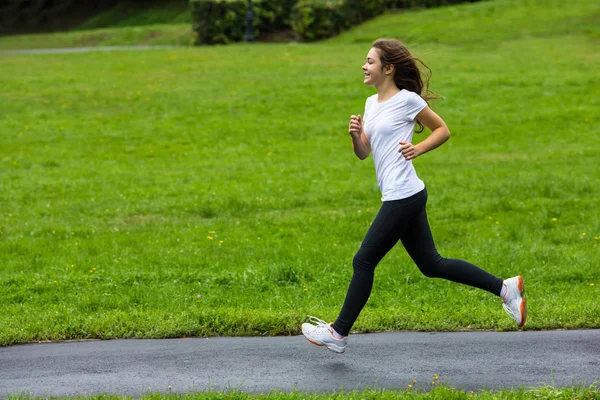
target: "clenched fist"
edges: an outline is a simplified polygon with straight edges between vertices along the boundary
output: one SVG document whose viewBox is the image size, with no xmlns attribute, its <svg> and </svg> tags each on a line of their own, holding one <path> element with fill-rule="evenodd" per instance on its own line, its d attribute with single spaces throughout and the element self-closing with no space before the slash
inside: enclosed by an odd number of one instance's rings
<svg viewBox="0 0 600 400">
<path fill-rule="evenodd" d="M 364 128 L 364 124 L 361 116 L 360 114 L 356 116 L 354 115 L 353 114 L 350 118 L 349 129 L 349 134 L 354 138 L 360 138 L 362 133 L 363 133 Z"/>
</svg>

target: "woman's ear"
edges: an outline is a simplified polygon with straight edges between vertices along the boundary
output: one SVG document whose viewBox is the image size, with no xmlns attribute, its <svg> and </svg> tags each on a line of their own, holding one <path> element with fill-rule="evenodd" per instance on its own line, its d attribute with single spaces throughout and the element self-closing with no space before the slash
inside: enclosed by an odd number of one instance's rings
<svg viewBox="0 0 600 400">
<path fill-rule="evenodd" d="M 388 75 L 394 73 L 394 70 L 395 68 L 393 64 L 387 64 L 384 68 L 384 73 Z"/>
</svg>

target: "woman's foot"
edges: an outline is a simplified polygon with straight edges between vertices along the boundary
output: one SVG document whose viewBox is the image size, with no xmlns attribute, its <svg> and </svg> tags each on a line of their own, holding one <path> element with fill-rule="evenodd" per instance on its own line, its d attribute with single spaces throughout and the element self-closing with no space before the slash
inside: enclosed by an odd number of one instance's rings
<svg viewBox="0 0 600 400">
<path fill-rule="evenodd" d="M 337 353 L 344 353 L 347 343 L 347 337 L 343 337 L 339 339 L 335 337 L 332 325 L 327 323 L 324 321 L 309 315 L 309 318 L 312 323 L 304 323 L 301 325 L 301 329 L 304 336 L 312 343 L 319 346 L 325 346 L 330 350 Z"/>
<path fill-rule="evenodd" d="M 503 298 L 503 307 L 506 312 L 516 323 L 519 328 L 523 326 L 526 323 L 527 313 L 526 299 L 524 295 L 524 283 L 521 276 L 510 278 L 504 281 L 504 285 L 506 290 L 506 293 Z"/>
</svg>

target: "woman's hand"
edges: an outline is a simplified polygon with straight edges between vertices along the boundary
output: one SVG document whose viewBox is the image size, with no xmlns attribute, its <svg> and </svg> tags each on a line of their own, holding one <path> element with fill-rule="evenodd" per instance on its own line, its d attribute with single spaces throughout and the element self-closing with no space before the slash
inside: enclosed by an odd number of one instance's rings
<svg viewBox="0 0 600 400">
<path fill-rule="evenodd" d="M 351 116 L 350 121 L 349 128 L 349 132 L 352 137 L 356 139 L 360 138 L 362 133 L 363 133 L 364 127 L 363 121 L 361 116 L 360 114 L 356 116 L 354 115 Z"/>
<path fill-rule="evenodd" d="M 352 115 L 350 120 L 349 129 L 349 133 L 352 138 L 352 143 L 353 149 L 355 153 L 359 159 L 363 160 L 369 156 L 371 149 L 370 144 L 366 135 L 364 131 L 364 122 L 362 119 L 361 115 Z"/>
<path fill-rule="evenodd" d="M 417 157 L 422 154 L 418 148 L 414 145 L 410 143 L 402 141 L 398 143 L 401 145 L 398 151 L 398 152 L 402 154 L 406 160 L 411 160 Z"/>
</svg>

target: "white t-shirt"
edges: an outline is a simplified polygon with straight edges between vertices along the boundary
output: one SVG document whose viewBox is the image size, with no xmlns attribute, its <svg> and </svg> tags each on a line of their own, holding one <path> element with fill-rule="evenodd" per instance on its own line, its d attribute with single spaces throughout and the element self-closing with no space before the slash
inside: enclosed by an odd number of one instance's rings
<svg viewBox="0 0 600 400">
<path fill-rule="evenodd" d="M 428 105 L 417 93 L 403 89 L 388 100 L 378 103 L 376 94 L 367 98 L 364 116 L 364 131 L 369 141 L 373 155 L 378 185 L 382 195 L 382 201 L 398 200 L 409 197 L 424 189 L 425 185 L 418 177 L 412 164 L 412 160 L 407 161 L 398 151 L 400 147 L 399 141 L 412 143 L 416 115 Z"/>
</svg>

